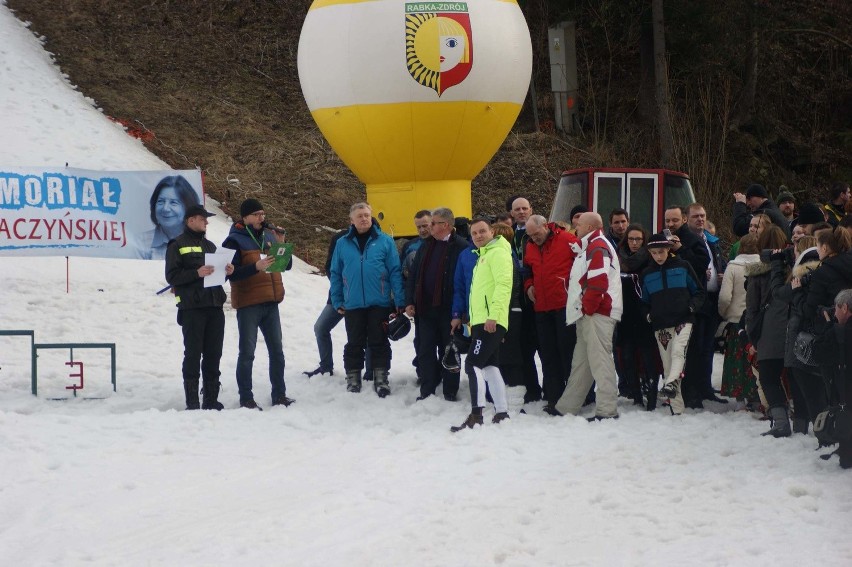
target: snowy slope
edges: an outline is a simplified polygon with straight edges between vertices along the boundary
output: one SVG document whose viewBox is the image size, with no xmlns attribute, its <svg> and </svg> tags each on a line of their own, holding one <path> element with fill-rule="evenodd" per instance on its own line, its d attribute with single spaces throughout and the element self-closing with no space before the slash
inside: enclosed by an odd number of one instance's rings
<svg viewBox="0 0 852 567">
<path fill-rule="evenodd" d="M 2 258 L 1 329 L 35 329 L 37 342 L 116 342 L 118 392 L 111 392 L 104 353 L 75 352 L 88 363 L 86 394 L 104 399 L 48 399 L 68 396 L 67 352 L 45 353 L 40 359 L 40 397 L 30 395 L 29 344 L 26 339 L 0 337 L 0 555 L 3 565 L 512 565 L 851 565 L 852 553 L 848 524 L 852 507 L 852 476 L 816 458 L 813 436 L 776 440 L 758 436 L 768 426 L 740 412 L 691 412 L 679 418 L 622 405 L 618 422 L 589 424 L 582 418 L 549 419 L 534 406 L 520 416 L 522 391 L 510 390 L 511 421 L 451 436 L 447 427 L 461 422 L 469 410 L 465 379 L 458 404 L 435 398 L 417 404 L 410 338 L 395 345 L 390 397 L 381 401 L 367 387 L 360 395 L 346 394 L 341 374 L 342 326 L 334 331 L 337 376 L 308 379 L 300 373 L 317 365 L 312 325 L 325 302 L 328 284 L 301 261 L 284 276 L 287 293 L 282 307 L 288 392 L 298 402 L 288 409 L 270 408 L 262 340 L 255 365 L 255 393 L 264 413 L 239 409 L 234 375 L 237 340 L 235 313 L 228 307 L 222 367 L 224 412 L 184 412 L 180 373 L 182 346 L 171 295 L 154 295 L 165 284 L 162 263 L 127 260 L 70 259 L 70 293 L 66 293 L 65 258 Z M 34 36 L 0 3 L 0 109 L 5 133 L 0 138 L 0 166 L 70 165 L 96 169 L 156 169 L 166 167 L 68 85 Z M 221 243 L 230 223 L 221 213 L 210 224 L 210 240 Z"/>
</svg>

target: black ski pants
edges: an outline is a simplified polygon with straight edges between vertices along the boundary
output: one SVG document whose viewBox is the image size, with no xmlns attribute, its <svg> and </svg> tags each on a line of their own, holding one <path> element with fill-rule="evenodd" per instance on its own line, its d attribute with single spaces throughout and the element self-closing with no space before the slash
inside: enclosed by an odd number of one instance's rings
<svg viewBox="0 0 852 567">
<path fill-rule="evenodd" d="M 541 395 L 541 387 L 539 380 L 538 371 L 535 362 L 535 355 L 538 349 L 538 337 L 536 329 L 536 315 L 532 303 L 526 300 L 522 300 L 521 332 L 519 337 L 520 341 L 521 361 L 524 382 L 527 396 L 538 397 Z"/>
<path fill-rule="evenodd" d="M 446 371 L 440 362 L 447 344 L 451 341 L 450 329 L 451 313 L 450 309 L 437 307 L 429 309 L 422 313 L 417 313 L 418 342 L 416 346 L 417 360 L 417 367 L 422 381 L 420 388 L 421 396 L 426 397 L 436 393 L 439 382 L 443 384 L 443 395 L 449 397 L 453 397 L 458 393 L 460 373 Z"/>
<path fill-rule="evenodd" d="M 564 308 L 559 309 L 535 313 L 539 355 L 541 360 L 542 367 L 543 397 L 551 405 L 555 405 L 562 395 L 570 375 L 574 349 L 577 342 L 576 325 L 566 326 L 566 312 Z"/>
<path fill-rule="evenodd" d="M 206 308 L 186 309 L 181 311 L 180 316 L 184 342 L 184 357 L 182 369 L 184 382 L 193 382 L 198 383 L 200 373 L 205 383 L 210 382 L 218 383 L 220 375 L 219 365 L 222 354 L 224 335 L 225 319 L 222 307 L 204 307 Z"/>
<path fill-rule="evenodd" d="M 386 324 L 390 311 L 389 307 L 376 306 L 356 309 L 346 309 L 344 319 L 348 342 L 344 348 L 344 367 L 347 372 L 354 370 L 362 370 L 364 366 L 365 349 L 369 344 L 371 355 L 372 368 L 388 370 L 390 358 L 390 346 L 387 334 Z"/>
</svg>

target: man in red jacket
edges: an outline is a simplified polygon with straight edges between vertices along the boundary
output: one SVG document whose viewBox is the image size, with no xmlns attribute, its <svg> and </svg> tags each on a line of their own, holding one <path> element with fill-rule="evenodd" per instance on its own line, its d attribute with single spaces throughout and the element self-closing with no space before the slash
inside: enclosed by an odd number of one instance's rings
<svg viewBox="0 0 852 567">
<path fill-rule="evenodd" d="M 524 282 L 525 293 L 534 306 L 537 335 L 539 339 L 539 353 L 542 363 L 543 385 L 543 396 L 549 406 L 553 406 L 561 397 L 570 374 L 573 353 L 576 342 L 576 325 L 566 326 L 566 307 L 568 280 L 576 254 L 570 244 L 579 244 L 579 239 L 554 223 L 548 223 L 542 215 L 533 215 L 527 220 L 526 231 L 529 238 L 524 253 L 524 263 L 531 272 Z"/>
</svg>

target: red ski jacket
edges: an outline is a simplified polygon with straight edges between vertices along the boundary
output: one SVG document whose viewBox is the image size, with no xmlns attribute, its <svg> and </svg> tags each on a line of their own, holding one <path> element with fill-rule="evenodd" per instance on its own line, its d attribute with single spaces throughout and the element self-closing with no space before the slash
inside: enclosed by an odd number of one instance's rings
<svg viewBox="0 0 852 567">
<path fill-rule="evenodd" d="M 536 312 L 542 312 L 565 308 L 567 299 L 567 290 L 570 274 L 576 256 L 570 244 L 579 244 L 579 239 L 572 233 L 563 229 L 554 223 L 547 223 L 550 233 L 544 243 L 540 246 L 530 239 L 527 243 L 524 254 L 524 264 L 529 267 L 532 275 L 524 281 L 524 293 L 533 285 L 535 289 L 535 301 L 534 308 Z"/>
</svg>

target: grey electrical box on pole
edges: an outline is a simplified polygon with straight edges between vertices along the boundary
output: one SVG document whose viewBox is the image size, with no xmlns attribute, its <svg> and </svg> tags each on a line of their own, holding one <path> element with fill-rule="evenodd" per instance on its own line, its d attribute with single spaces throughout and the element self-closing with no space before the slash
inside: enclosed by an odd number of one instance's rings
<svg viewBox="0 0 852 567">
<path fill-rule="evenodd" d="M 548 39 L 551 76 L 551 87 L 554 94 L 555 117 L 554 121 L 557 129 L 564 132 L 572 132 L 577 103 L 578 89 L 576 54 L 576 35 L 574 22 L 560 22 L 554 27 L 548 28 Z"/>
</svg>

